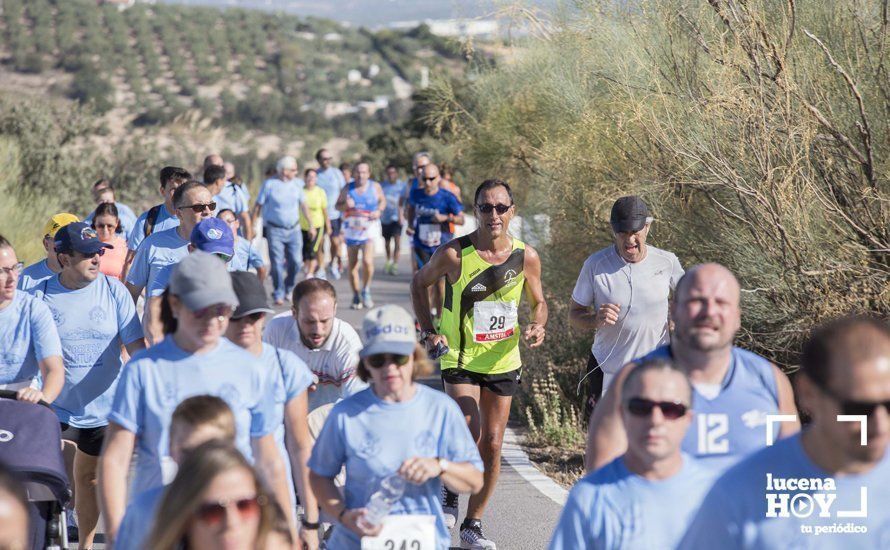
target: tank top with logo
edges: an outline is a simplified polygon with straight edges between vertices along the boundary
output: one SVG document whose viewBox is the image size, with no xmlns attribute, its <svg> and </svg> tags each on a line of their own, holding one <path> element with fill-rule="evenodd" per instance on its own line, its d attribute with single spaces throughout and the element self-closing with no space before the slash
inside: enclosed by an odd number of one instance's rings
<svg viewBox="0 0 890 550">
<path fill-rule="evenodd" d="M 520 331 L 518 320 L 518 308 L 523 292 L 525 279 L 524 272 L 525 243 L 513 237 L 511 254 L 503 264 L 492 265 L 481 258 L 467 235 L 458 239 L 461 257 L 461 270 L 459 279 L 453 283 L 446 282 L 446 289 L 439 332 L 448 338 L 449 352 L 441 358 L 441 370 L 459 368 L 483 374 L 499 374 L 512 371 L 522 367 L 519 347 Z"/>
<path fill-rule="evenodd" d="M 716 396 L 710 399 L 697 390 L 693 391 L 692 408 L 694 412 L 693 422 L 682 443 L 682 451 L 703 460 L 702 464 L 725 469 L 750 453 L 766 446 L 766 416 L 779 413 L 778 393 L 775 373 L 769 361 L 755 353 L 733 346 L 729 368 Z M 638 364 L 645 359 L 654 358 L 672 359 L 670 346 L 662 346 L 640 359 L 633 361 Z M 776 438 L 780 428 L 780 424 L 774 424 L 773 433 Z"/>
<path fill-rule="evenodd" d="M 354 246 L 363 245 L 370 237 L 370 231 L 372 223 L 371 214 L 378 209 L 379 200 L 375 190 L 375 183 L 372 179 L 367 185 L 364 192 L 360 194 L 354 181 L 349 184 L 348 195 L 354 202 L 354 207 L 345 211 L 342 229 L 347 246 Z"/>
</svg>

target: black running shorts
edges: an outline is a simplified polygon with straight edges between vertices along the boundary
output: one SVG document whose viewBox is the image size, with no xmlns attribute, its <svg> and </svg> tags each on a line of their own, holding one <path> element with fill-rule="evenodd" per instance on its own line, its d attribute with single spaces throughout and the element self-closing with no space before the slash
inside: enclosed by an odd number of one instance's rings
<svg viewBox="0 0 890 550">
<path fill-rule="evenodd" d="M 451 368 L 442 371 L 442 378 L 443 382 L 454 385 L 461 384 L 466 384 L 475 385 L 488 390 L 497 395 L 504 396 L 513 396 L 518 388 L 521 381 L 521 368 L 516 369 L 505 373 L 495 374 L 483 374 L 459 368 Z"/>
<path fill-rule="evenodd" d="M 61 427 L 61 439 L 75 443 L 78 449 L 82 452 L 90 456 L 97 457 L 100 455 L 102 446 L 107 429 L 107 425 L 93 428 L 78 428 L 65 423 L 60 423 Z"/>
</svg>

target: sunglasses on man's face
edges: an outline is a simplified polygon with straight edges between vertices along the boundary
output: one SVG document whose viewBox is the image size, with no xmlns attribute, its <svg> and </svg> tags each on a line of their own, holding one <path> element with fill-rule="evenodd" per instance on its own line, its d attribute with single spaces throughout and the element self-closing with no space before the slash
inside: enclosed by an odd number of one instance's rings
<svg viewBox="0 0 890 550">
<path fill-rule="evenodd" d="M 334 158 L 330 157 L 323 157 L 319 160 L 324 161 L 330 161 Z"/>
<path fill-rule="evenodd" d="M 399 367 L 406 365 L 408 363 L 410 356 L 404 355 L 384 353 L 385 354 L 377 354 L 368 356 L 366 359 L 368 365 L 373 368 L 382 368 L 394 362 Z"/>
<path fill-rule="evenodd" d="M 249 324 L 253 324 L 257 323 L 261 319 L 262 319 L 265 314 L 261 312 L 254 313 L 237 318 L 237 319 L 233 318 L 232 321 L 237 322 L 245 322 Z"/>
<path fill-rule="evenodd" d="M 438 178 L 438 176 L 433 176 L 435 177 L 423 177 L 422 180 L 427 182 L 436 181 Z"/>
<path fill-rule="evenodd" d="M 215 526 L 220 524 L 226 516 L 228 508 L 234 506 L 242 520 L 257 517 L 260 511 L 262 497 L 254 496 L 235 500 L 227 501 L 209 502 L 201 504 L 195 513 L 195 519 L 210 526 Z"/>
<path fill-rule="evenodd" d="M 626 407 L 629 413 L 636 417 L 646 418 L 650 417 L 655 408 L 659 409 L 664 417 L 669 420 L 674 420 L 685 416 L 688 410 L 687 405 L 676 402 L 660 402 L 638 397 L 634 397 L 629 399 L 626 403 Z"/>
<path fill-rule="evenodd" d="M 182 210 L 186 209 L 190 209 L 196 213 L 202 213 L 204 210 L 215 211 L 217 205 L 216 201 L 204 204 L 199 204 L 185 205 L 178 208 Z"/>
<path fill-rule="evenodd" d="M 497 211 L 498 214 L 502 215 L 509 211 L 512 205 L 495 204 L 486 203 L 481 204 L 477 204 L 476 207 L 481 213 L 486 214 L 490 214 L 494 211 Z"/>
<path fill-rule="evenodd" d="M 826 388 L 820 388 L 823 392 L 837 402 L 840 414 L 871 417 L 879 407 L 883 406 L 886 412 L 890 415 L 890 400 L 886 401 L 878 401 L 874 402 L 860 401 L 845 398 Z"/>
</svg>

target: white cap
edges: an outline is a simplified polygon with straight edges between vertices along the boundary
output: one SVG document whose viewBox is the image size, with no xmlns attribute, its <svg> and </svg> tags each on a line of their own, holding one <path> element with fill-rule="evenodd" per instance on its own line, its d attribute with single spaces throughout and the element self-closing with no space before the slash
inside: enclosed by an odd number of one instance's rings
<svg viewBox="0 0 890 550">
<path fill-rule="evenodd" d="M 415 349 L 416 341 L 414 319 L 404 308 L 394 305 L 385 305 L 373 309 L 368 312 L 363 320 L 362 331 L 364 346 L 360 353 L 362 358 L 377 354 L 388 353 L 399 355 L 411 355 Z"/>
</svg>

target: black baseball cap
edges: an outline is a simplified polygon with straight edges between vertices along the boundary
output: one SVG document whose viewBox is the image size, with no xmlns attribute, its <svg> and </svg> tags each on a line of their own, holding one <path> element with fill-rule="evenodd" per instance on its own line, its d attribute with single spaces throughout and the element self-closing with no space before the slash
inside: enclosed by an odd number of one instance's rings
<svg viewBox="0 0 890 550">
<path fill-rule="evenodd" d="M 646 223 L 651 221 L 649 209 L 641 197 L 635 195 L 631 196 L 624 196 L 615 201 L 611 209 L 610 222 L 615 232 L 636 232 L 642 230 Z"/>
<path fill-rule="evenodd" d="M 75 251 L 84 254 L 95 254 L 107 248 L 113 248 L 113 245 L 100 241 L 95 230 L 88 223 L 82 222 L 74 222 L 66 225 L 58 230 L 54 237 L 54 251 L 57 253 L 69 253 Z"/>
<path fill-rule="evenodd" d="M 230 273 L 233 287 L 238 300 L 238 305 L 230 317 L 233 319 L 238 319 L 252 314 L 261 312 L 268 313 L 274 313 L 274 311 L 268 304 L 266 292 L 261 281 L 259 279 L 256 274 L 245 271 L 235 271 Z"/>
</svg>

